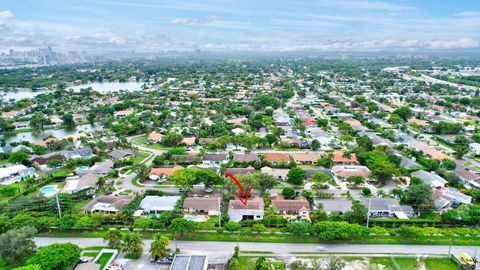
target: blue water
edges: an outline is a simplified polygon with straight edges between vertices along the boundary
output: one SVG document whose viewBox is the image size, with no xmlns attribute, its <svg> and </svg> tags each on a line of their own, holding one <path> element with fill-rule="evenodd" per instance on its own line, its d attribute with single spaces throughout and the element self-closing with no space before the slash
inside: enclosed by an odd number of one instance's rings
<svg viewBox="0 0 480 270">
<path fill-rule="evenodd" d="M 44 196 L 49 197 L 50 197 L 56 194 L 57 193 L 55 187 L 53 186 L 45 186 L 41 188 L 40 191 Z"/>
<path fill-rule="evenodd" d="M 454 188 L 449 188 L 449 190 L 448 188 L 449 192 L 454 193 L 458 193 L 459 192 L 458 189 Z"/>
</svg>

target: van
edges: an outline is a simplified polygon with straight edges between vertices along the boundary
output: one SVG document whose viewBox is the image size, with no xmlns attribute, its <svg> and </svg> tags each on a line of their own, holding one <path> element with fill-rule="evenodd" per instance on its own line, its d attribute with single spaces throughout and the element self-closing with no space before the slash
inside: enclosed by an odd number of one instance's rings
<svg viewBox="0 0 480 270">
<path fill-rule="evenodd" d="M 475 264 L 474 260 L 471 258 L 469 254 L 465 253 L 461 253 L 461 258 L 464 263 L 465 261 L 465 264 L 472 266 L 476 265 Z"/>
</svg>

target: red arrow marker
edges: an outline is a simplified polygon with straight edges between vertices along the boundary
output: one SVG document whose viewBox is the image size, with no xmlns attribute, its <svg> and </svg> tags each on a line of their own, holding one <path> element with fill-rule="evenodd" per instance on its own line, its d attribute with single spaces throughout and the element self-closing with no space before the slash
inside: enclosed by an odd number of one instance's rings
<svg viewBox="0 0 480 270">
<path fill-rule="evenodd" d="M 245 193 L 242 186 L 238 180 L 232 175 L 228 173 L 225 172 L 224 175 L 230 178 L 235 182 L 239 189 L 241 193 L 241 196 L 236 193 L 235 194 L 237 198 L 241 201 L 244 206 L 246 206 L 252 189 L 252 186 L 249 188 L 246 194 Z"/>
</svg>

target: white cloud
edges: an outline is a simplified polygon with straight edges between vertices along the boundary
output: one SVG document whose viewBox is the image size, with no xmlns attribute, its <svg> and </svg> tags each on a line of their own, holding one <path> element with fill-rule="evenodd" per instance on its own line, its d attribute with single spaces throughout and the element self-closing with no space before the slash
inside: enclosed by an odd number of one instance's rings
<svg viewBox="0 0 480 270">
<path fill-rule="evenodd" d="M 6 10 L 4 11 L 0 11 L 0 20 L 4 20 L 8 19 L 13 18 L 13 14 L 10 10 Z"/>
<path fill-rule="evenodd" d="M 172 24 L 178 25 L 197 24 L 205 24 L 213 22 L 218 20 L 219 19 L 215 16 L 206 16 L 208 17 L 198 18 L 175 18 L 170 20 L 169 23 Z"/>
</svg>

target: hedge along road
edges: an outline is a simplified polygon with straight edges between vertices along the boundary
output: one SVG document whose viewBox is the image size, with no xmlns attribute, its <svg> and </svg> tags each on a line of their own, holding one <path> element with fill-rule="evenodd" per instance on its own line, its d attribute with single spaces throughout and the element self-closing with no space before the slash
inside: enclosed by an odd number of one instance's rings
<svg viewBox="0 0 480 270">
<path fill-rule="evenodd" d="M 448 255 L 450 247 L 447 245 L 383 245 L 361 244 L 305 244 L 283 243 L 242 242 L 239 242 L 240 251 L 252 251 L 271 252 L 277 255 L 288 255 L 305 253 L 311 256 L 322 252 L 340 254 L 356 253 L 361 254 L 392 254 L 415 255 Z M 217 257 L 221 255 L 226 256 L 232 254 L 237 242 L 192 241 L 170 241 L 170 247 L 175 249 L 175 244 L 183 253 L 192 254 L 203 254 Z M 78 245 L 82 248 L 93 246 L 105 246 L 102 238 L 68 238 L 46 237 L 36 237 L 35 241 L 38 246 L 43 246 L 55 243 L 66 243 L 70 242 Z M 461 253 L 466 252 L 473 256 L 479 247 L 477 246 L 452 246 L 450 252 L 458 257 Z M 150 248 L 151 240 L 144 240 L 144 254 Z"/>
</svg>

